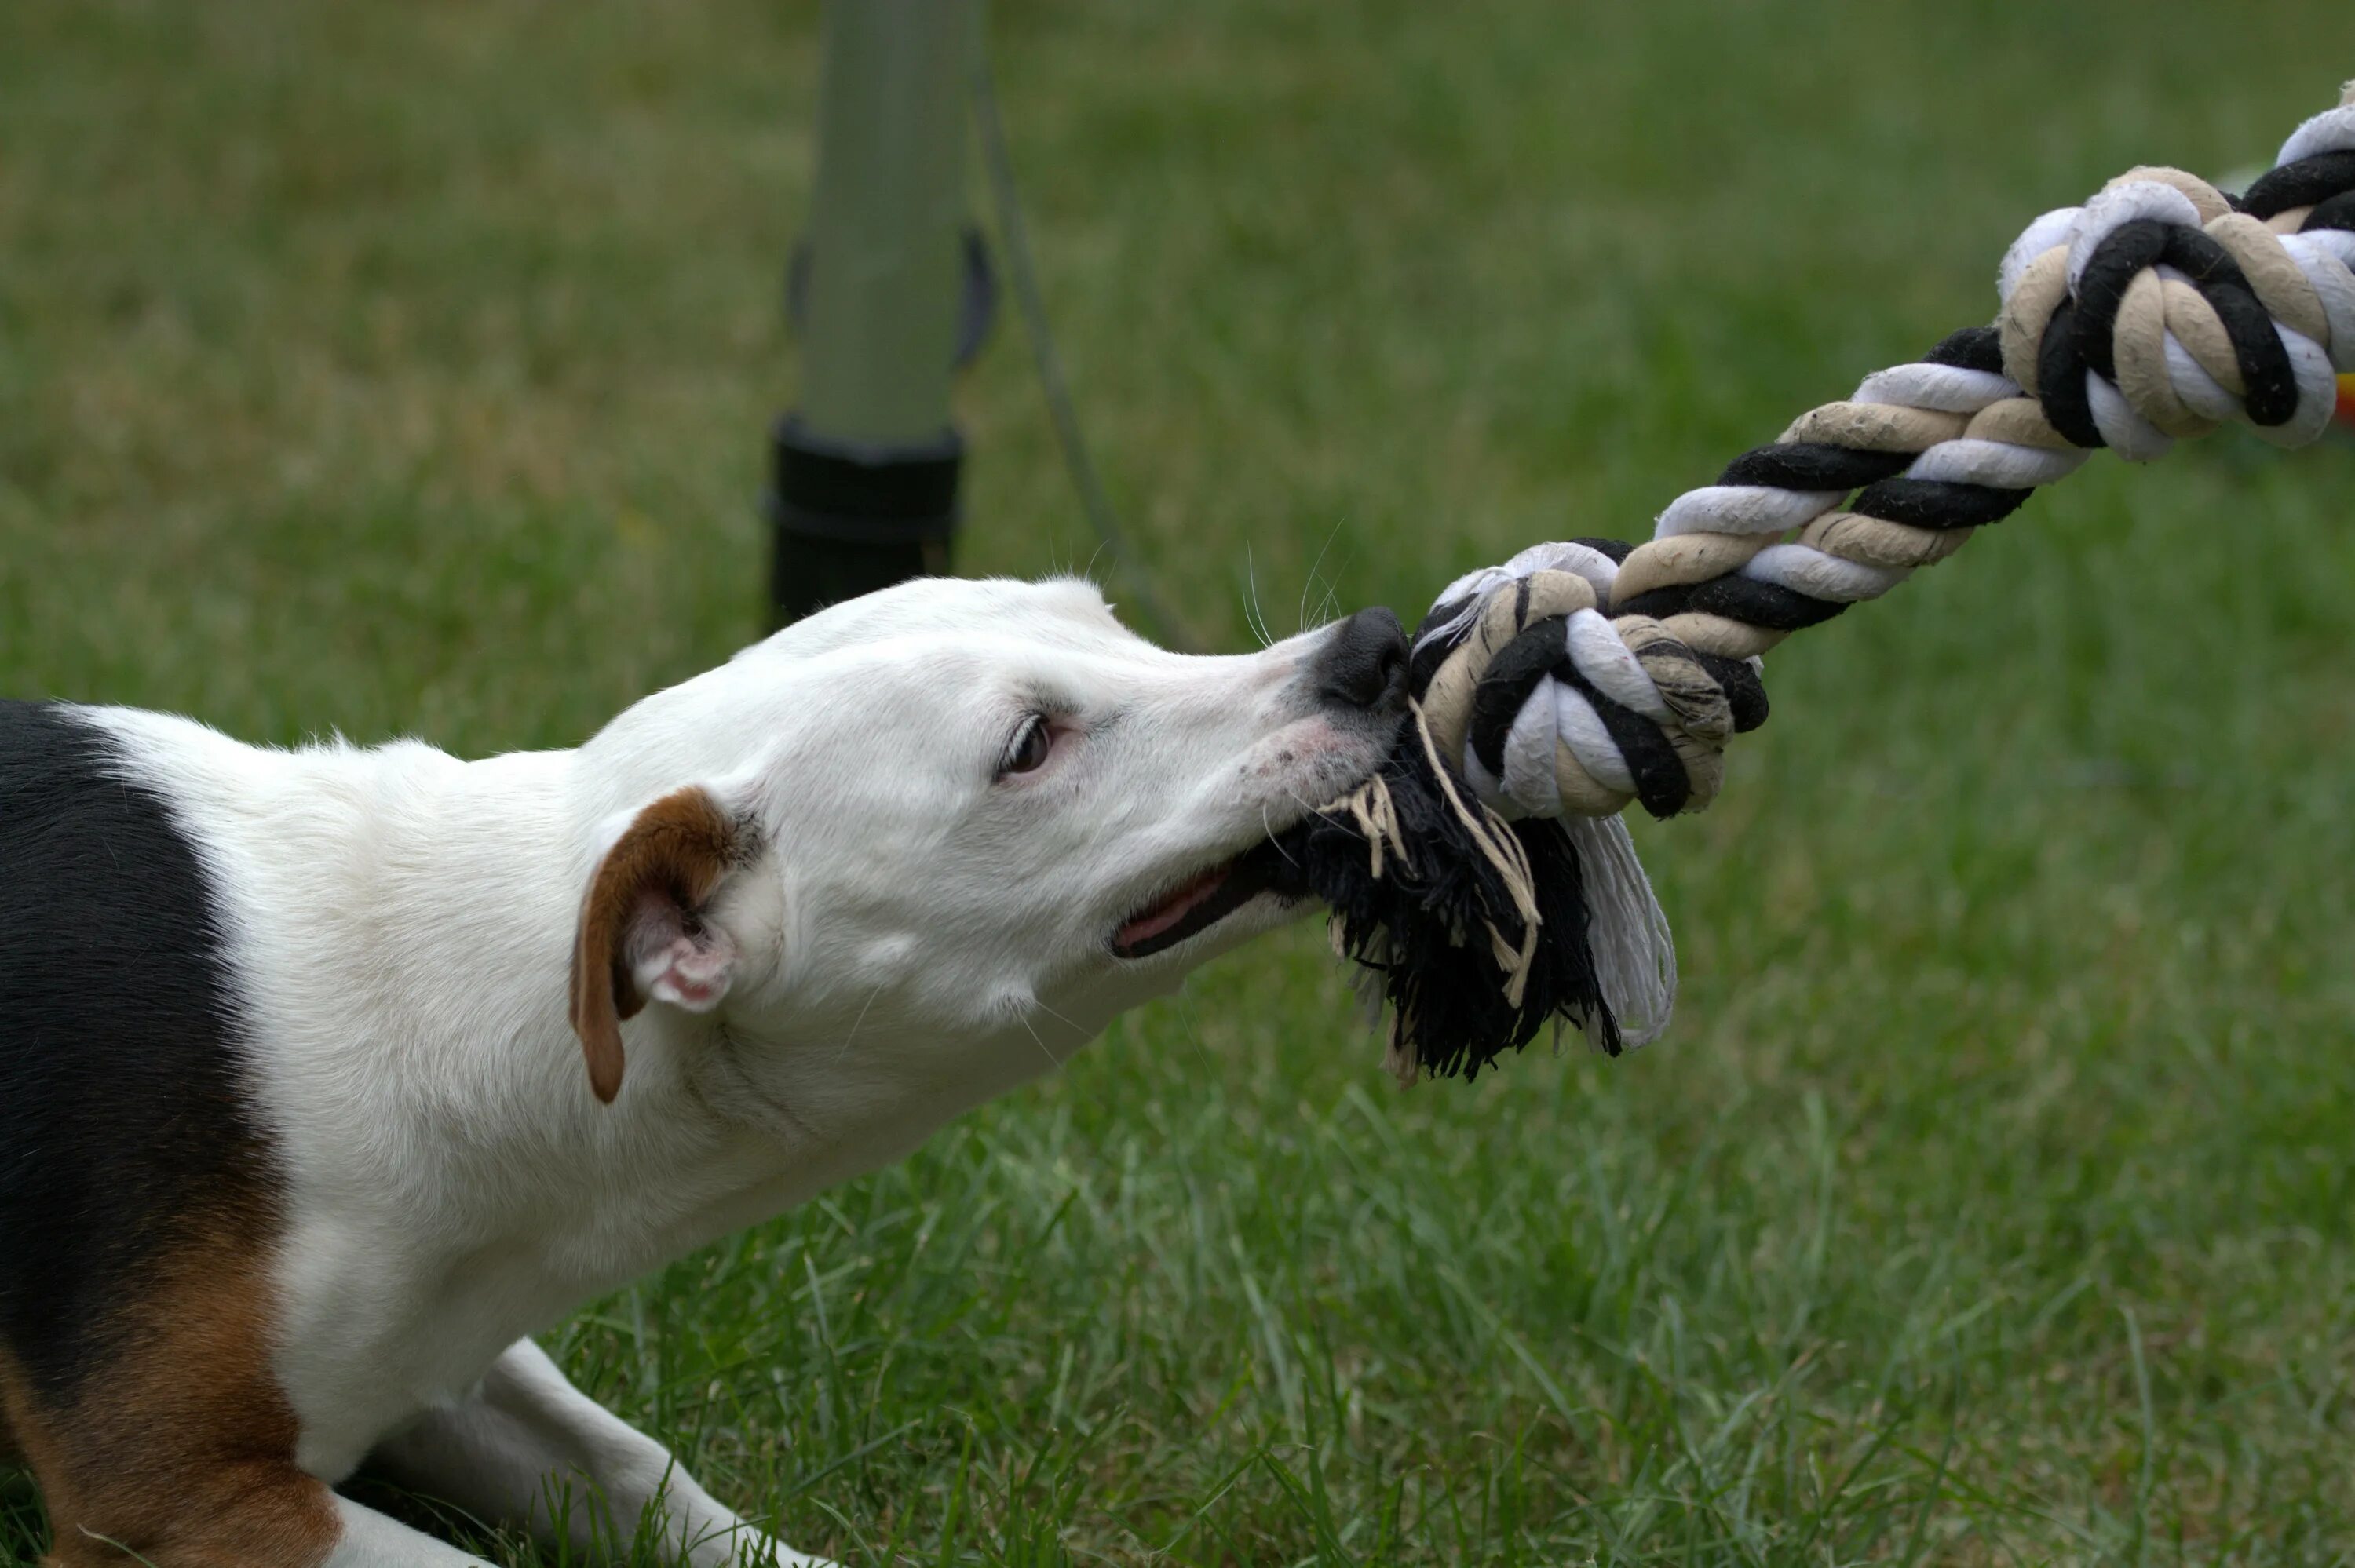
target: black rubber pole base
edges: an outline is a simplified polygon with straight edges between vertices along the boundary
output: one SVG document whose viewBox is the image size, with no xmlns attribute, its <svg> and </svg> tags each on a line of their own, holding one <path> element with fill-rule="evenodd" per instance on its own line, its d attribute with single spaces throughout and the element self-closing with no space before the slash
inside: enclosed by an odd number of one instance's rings
<svg viewBox="0 0 2355 1568">
<path fill-rule="evenodd" d="M 948 542 L 868 544 L 792 535 L 780 529 L 776 535 L 771 585 L 771 626 L 776 629 L 825 608 L 917 577 L 947 575 L 952 561 Z"/>
<path fill-rule="evenodd" d="M 816 435 L 795 415 L 788 415 L 773 429 L 773 483 L 763 501 L 774 535 L 770 595 L 773 625 L 782 625 L 823 608 L 919 576 L 945 574 L 950 568 L 954 535 L 959 520 L 963 442 L 953 428 L 927 441 L 899 445 L 843 441 Z"/>
</svg>

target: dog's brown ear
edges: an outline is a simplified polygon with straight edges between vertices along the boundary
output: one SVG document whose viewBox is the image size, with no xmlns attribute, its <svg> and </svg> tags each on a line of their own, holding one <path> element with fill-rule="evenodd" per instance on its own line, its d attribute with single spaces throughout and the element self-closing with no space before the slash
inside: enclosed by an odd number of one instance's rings
<svg viewBox="0 0 2355 1568">
<path fill-rule="evenodd" d="M 705 921 L 701 913 L 730 869 L 746 859 L 745 832 L 705 788 L 689 786 L 662 797 L 642 809 L 596 865 L 581 904 L 571 969 L 569 1016 L 583 1047 L 592 1092 L 601 1102 L 611 1103 L 619 1091 L 624 1066 L 620 1024 L 654 998 L 698 1012 L 715 1007 L 727 992 L 737 954 L 731 938 Z"/>
</svg>

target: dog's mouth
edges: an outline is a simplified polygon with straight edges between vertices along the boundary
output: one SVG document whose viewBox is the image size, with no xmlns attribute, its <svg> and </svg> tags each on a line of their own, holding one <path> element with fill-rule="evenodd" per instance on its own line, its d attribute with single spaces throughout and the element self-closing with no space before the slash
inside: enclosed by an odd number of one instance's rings
<svg viewBox="0 0 2355 1568">
<path fill-rule="evenodd" d="M 1287 875 L 1290 864 L 1279 845 L 1271 839 L 1235 857 L 1198 873 L 1162 894 L 1121 923 L 1109 942 L 1113 955 L 1124 959 L 1143 959 L 1163 951 L 1212 927 L 1263 893 L 1298 895 L 1297 878 Z"/>
<path fill-rule="evenodd" d="M 1232 857 L 1196 872 L 1159 892 L 1125 918 L 1112 933 L 1108 945 L 1112 955 L 1122 959 L 1141 959 L 1166 951 L 1224 921 L 1263 894 L 1295 901 L 1322 895 L 1310 874 L 1309 846 L 1321 812 L 1311 810 L 1280 829 L 1270 824 L 1269 836 Z M 1360 786 L 1383 766 L 1379 758 L 1369 760 L 1352 789 Z"/>
</svg>

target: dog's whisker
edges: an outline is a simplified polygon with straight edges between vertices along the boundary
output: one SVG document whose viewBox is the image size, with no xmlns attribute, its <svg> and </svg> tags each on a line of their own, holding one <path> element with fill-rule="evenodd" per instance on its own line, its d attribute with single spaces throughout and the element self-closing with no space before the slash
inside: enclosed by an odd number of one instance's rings
<svg viewBox="0 0 2355 1568">
<path fill-rule="evenodd" d="M 1317 607 L 1316 617 L 1320 622 L 1333 619 L 1337 616 L 1339 606 L 1337 587 L 1328 587 L 1325 596 Z"/>
<path fill-rule="evenodd" d="M 1267 840 L 1288 863 L 1297 869 L 1300 863 L 1283 844 L 1269 821 L 1267 807 L 1263 802 L 1261 809 L 1263 832 Z M 1296 802 L 1300 799 L 1295 791 L 1286 790 Z"/>
<path fill-rule="evenodd" d="M 1108 542 L 1100 540 L 1089 556 L 1085 566 L 1078 570 L 1077 575 L 1096 585 L 1101 591 L 1103 582 L 1096 576 L 1096 566 L 1108 546 Z"/>
<path fill-rule="evenodd" d="M 1028 1008 L 1017 1012 L 1015 1016 L 1038 1046 L 1051 1069 L 1060 1068 L 1060 1061 L 1045 1044 L 1042 1038 L 1031 1023 L 1028 1015 Z M 1033 1005 L 1037 1004 L 1034 997 Z"/>
<path fill-rule="evenodd" d="M 1246 544 L 1247 592 L 1245 607 L 1248 624 L 1263 648 L 1272 646 L 1274 640 L 1267 629 L 1263 612 L 1260 605 L 1255 571 L 1255 559 L 1251 546 Z"/>
<path fill-rule="evenodd" d="M 850 1030 L 846 1035 L 836 1059 L 837 1064 L 847 1058 L 852 1044 L 868 1012 L 885 987 L 886 982 L 878 982 L 855 1019 Z"/>
<path fill-rule="evenodd" d="M 1068 1027 L 1077 1030 L 1082 1028 L 1077 1022 L 1042 1000 L 1033 997 L 1032 1005 L 1041 1012 L 1045 1012 Z"/>
<path fill-rule="evenodd" d="M 1286 792 L 1295 802 L 1302 808 L 1304 818 L 1326 815 L 1329 808 L 1336 806 L 1338 802 L 1312 803 L 1294 789 L 1287 787 Z M 1331 819 L 1337 826 L 1353 833 L 1359 831 L 1352 825 L 1339 821 L 1337 815 Z M 1282 852 L 1282 844 L 1277 846 Z"/>
<path fill-rule="evenodd" d="M 1297 610 L 1298 618 L 1297 630 L 1304 631 L 1309 628 L 1307 597 L 1309 592 L 1317 584 L 1319 569 L 1335 539 L 1338 536 L 1342 523 L 1337 519 L 1312 561 L 1303 582 Z M 1334 589 L 1328 587 L 1320 605 L 1333 602 L 1335 596 Z"/>
</svg>

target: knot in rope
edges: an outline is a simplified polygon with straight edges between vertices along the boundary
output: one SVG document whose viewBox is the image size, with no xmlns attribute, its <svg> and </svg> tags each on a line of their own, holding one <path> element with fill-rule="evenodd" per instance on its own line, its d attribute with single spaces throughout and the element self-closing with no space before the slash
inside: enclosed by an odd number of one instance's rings
<svg viewBox="0 0 2355 1568">
<path fill-rule="evenodd" d="M 1614 540 L 1587 539 L 1540 546 L 1449 586 L 1415 635 L 1409 678 L 1444 751 L 1485 800 L 1509 817 L 1610 816 L 1635 800 L 1660 817 L 1707 805 L 1723 779 L 1722 748 L 1732 735 L 1764 722 L 1767 703 L 1753 661 L 1695 650 L 1668 624 L 1642 612 L 1608 616 L 1628 547 Z"/>
</svg>

